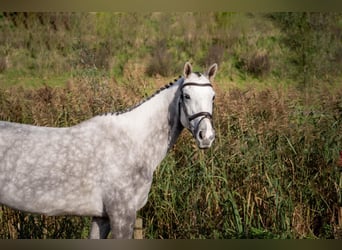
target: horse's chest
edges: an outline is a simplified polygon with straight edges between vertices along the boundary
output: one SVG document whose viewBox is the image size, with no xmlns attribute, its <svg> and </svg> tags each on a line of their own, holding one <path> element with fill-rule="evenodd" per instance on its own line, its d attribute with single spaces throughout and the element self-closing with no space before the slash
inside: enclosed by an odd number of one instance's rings
<svg viewBox="0 0 342 250">
<path fill-rule="evenodd" d="M 152 182 L 148 182 L 150 183 L 146 183 L 143 185 L 138 189 L 137 188 L 137 193 L 135 195 L 135 201 L 137 210 L 141 209 L 146 203 L 148 198 L 148 196 L 151 186 Z"/>
</svg>

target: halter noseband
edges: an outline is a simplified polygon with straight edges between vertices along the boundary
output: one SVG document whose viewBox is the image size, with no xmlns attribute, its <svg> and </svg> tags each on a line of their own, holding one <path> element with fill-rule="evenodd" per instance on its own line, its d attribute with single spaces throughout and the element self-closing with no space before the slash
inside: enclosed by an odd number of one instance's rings
<svg viewBox="0 0 342 250">
<path fill-rule="evenodd" d="M 211 123 L 212 121 L 212 114 L 208 112 L 199 112 L 192 115 L 189 115 L 183 103 L 183 89 L 185 86 L 189 86 L 208 87 L 212 87 L 212 84 L 210 83 L 202 83 L 204 84 L 192 82 L 187 82 L 189 83 L 184 83 L 181 88 L 181 93 L 182 91 L 180 104 L 182 106 L 184 113 L 185 114 L 189 124 L 190 127 L 191 125 L 191 123 L 190 122 L 195 119 L 202 116 L 202 117 L 198 123 L 199 124 L 200 124 L 202 120 L 206 118 L 210 120 Z M 197 133 L 198 125 L 194 132 L 189 128 L 188 128 L 194 135 Z"/>
</svg>

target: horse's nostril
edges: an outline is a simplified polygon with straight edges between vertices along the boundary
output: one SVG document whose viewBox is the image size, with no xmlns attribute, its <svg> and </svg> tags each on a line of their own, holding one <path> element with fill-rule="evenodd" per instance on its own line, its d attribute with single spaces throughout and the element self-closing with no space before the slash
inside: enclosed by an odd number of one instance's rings
<svg viewBox="0 0 342 250">
<path fill-rule="evenodd" d="M 201 139 L 202 141 L 203 137 L 202 131 L 199 131 L 199 139 Z"/>
</svg>

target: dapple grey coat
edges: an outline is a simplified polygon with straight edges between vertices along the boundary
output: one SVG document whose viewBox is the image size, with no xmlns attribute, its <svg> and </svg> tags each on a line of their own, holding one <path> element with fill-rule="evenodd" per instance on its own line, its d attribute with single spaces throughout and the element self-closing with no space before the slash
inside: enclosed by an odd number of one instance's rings
<svg viewBox="0 0 342 250">
<path fill-rule="evenodd" d="M 62 128 L 41 127 L 0 121 L 0 203 L 22 211 L 52 215 L 70 215 L 93 216 L 90 238 L 106 238 L 111 228 L 113 238 L 131 238 L 137 210 L 146 203 L 152 180 L 154 170 L 163 159 L 169 149 L 175 142 L 184 127 L 189 128 L 201 148 L 209 148 L 214 138 L 214 132 L 211 121 L 213 92 L 211 87 L 199 87 L 195 85 L 208 84 L 218 70 L 216 64 L 210 67 L 207 75 L 192 73 L 191 65 L 187 63 L 184 68 L 184 76 L 163 88 L 145 102 L 122 114 L 108 114 L 97 116 L 72 127 Z M 195 83 L 186 87 L 186 83 Z"/>
</svg>

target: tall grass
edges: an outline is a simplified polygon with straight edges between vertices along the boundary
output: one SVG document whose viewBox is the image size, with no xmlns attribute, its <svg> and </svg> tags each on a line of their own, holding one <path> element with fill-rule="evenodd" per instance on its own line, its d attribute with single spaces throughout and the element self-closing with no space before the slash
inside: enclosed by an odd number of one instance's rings
<svg viewBox="0 0 342 250">
<path fill-rule="evenodd" d="M 161 166 L 157 174 L 147 207 L 143 209 L 142 215 L 147 214 L 147 220 L 151 217 L 152 229 L 146 233 L 152 237 L 159 237 L 190 238 L 279 238 L 333 237 L 333 228 L 336 218 L 338 172 L 336 168 L 336 162 L 341 144 L 341 135 L 340 110 L 341 100 L 340 89 L 328 99 L 326 95 L 318 92 L 311 96 L 314 101 L 298 110 L 298 106 L 303 100 L 301 94 L 294 90 L 278 90 L 270 89 L 259 92 L 252 89 L 245 92 L 234 90 L 222 94 L 218 100 L 215 122 L 218 134 L 215 146 L 206 153 L 194 151 L 193 145 L 186 144 L 189 138 L 182 138 L 178 145 L 183 149 L 172 153 L 178 161 L 168 158 Z M 321 103 L 322 97 L 326 100 L 331 98 L 332 103 Z M 168 186 L 170 182 L 174 184 L 173 190 Z M 178 230 L 184 230 L 178 234 Z"/>
<path fill-rule="evenodd" d="M 333 91 L 323 87 L 310 93 L 310 98 L 295 88 L 270 88 L 261 90 L 232 88 L 228 91 L 221 88 L 219 83 L 215 87 L 218 95 L 215 107 L 215 124 L 217 136 L 214 146 L 208 151 L 199 151 L 187 130 L 181 136 L 178 142 L 155 172 L 153 184 L 147 205 L 138 213 L 144 222 L 145 238 L 332 238 L 337 218 L 339 173 L 337 167 L 338 153 L 342 146 L 341 130 L 342 86 L 336 86 Z M 109 79 L 99 81 L 95 84 L 95 79 L 84 78 L 69 83 L 66 87 L 54 88 L 45 87 L 37 89 L 10 88 L 0 91 L 0 119 L 47 126 L 69 126 L 101 113 L 125 108 L 128 104 L 127 99 L 141 99 L 144 93 L 137 94 L 130 91 Z M 4 207 L 1 213 L 1 238 L 84 238 L 89 229 L 89 218 L 67 217 L 47 217 L 16 212 Z"/>
</svg>

